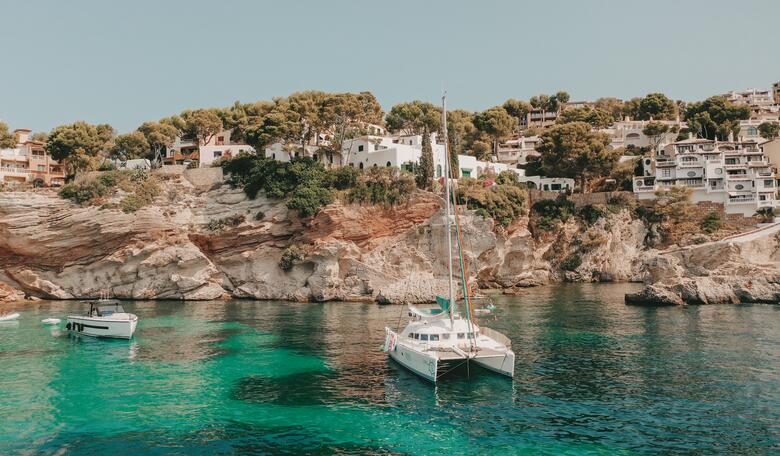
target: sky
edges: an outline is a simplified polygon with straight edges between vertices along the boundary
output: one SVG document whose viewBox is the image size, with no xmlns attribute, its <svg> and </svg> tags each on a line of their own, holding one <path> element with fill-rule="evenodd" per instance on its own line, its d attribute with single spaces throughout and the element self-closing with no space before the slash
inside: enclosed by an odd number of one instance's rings
<svg viewBox="0 0 780 456">
<path fill-rule="evenodd" d="M 694 100 L 736 89 L 767 88 L 780 79 L 780 56 L 776 53 L 780 37 L 780 0 L 637 1 L 625 0 L 448 1 L 420 0 L 265 1 L 137 0 L 123 2 L 72 0 L 0 0 L 0 118 L 12 127 L 43 131 L 78 120 L 111 124 L 120 132 L 131 131 L 146 120 L 156 120 L 188 109 L 230 106 L 234 101 L 253 102 L 312 88 L 332 92 L 371 90 L 387 111 L 395 103 L 417 99 L 439 103 L 443 86 L 448 90 L 448 107 L 482 111 L 509 98 L 527 99 L 536 94 L 568 90 L 573 100 L 591 100 L 603 96 L 629 98 L 660 91 L 675 99 Z"/>
</svg>

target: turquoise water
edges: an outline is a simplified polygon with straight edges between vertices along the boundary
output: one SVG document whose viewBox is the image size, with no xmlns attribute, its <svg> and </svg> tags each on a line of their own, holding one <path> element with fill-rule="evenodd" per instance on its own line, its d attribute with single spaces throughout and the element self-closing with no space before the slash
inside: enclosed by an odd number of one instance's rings
<svg viewBox="0 0 780 456">
<path fill-rule="evenodd" d="M 631 285 L 570 285 L 531 289 L 521 296 L 498 298 L 498 321 L 484 323 L 510 336 L 518 357 L 514 382 L 473 368 L 468 379 L 463 371 L 433 387 L 391 363 L 380 350 L 384 325 L 397 326 L 403 307 L 355 303 L 308 304 L 244 301 L 216 302 L 132 302 L 125 305 L 142 319 L 132 341 L 81 339 L 41 325 L 40 319 L 82 310 L 78 303 L 47 302 L 24 305 L 19 323 L 0 325 L 0 454 L 341 454 L 777 454 L 780 450 L 780 306 L 758 305 L 652 309 L 625 306 L 621 298 Z"/>
</svg>

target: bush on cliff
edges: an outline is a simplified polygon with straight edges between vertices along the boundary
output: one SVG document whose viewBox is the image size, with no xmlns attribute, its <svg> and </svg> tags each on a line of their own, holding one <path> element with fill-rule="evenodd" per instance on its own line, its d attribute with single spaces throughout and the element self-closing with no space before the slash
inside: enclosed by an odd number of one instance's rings
<svg viewBox="0 0 780 456">
<path fill-rule="evenodd" d="M 91 181 L 78 184 L 73 183 L 67 184 L 60 189 L 59 196 L 65 199 L 68 199 L 80 205 L 88 205 L 98 200 L 108 194 L 109 188 L 97 181 Z"/>
<path fill-rule="evenodd" d="M 351 203 L 366 203 L 387 206 L 393 206 L 405 202 L 416 189 L 415 177 L 410 173 L 393 167 L 386 167 L 382 168 L 371 168 L 366 172 L 358 175 L 355 184 L 345 194 L 346 200 Z"/>
<path fill-rule="evenodd" d="M 598 220 L 606 216 L 607 212 L 606 208 L 602 205 L 595 205 L 589 204 L 582 207 L 578 210 L 577 214 L 587 225 L 591 225 L 595 224 Z"/>
<path fill-rule="evenodd" d="M 560 265 L 563 270 L 570 271 L 574 271 L 581 266 L 582 262 L 581 257 L 577 254 L 571 254 L 566 257 L 561 261 Z"/>
<path fill-rule="evenodd" d="M 279 261 L 279 267 L 285 271 L 289 271 L 304 258 L 305 254 L 304 250 L 298 246 L 294 245 L 291 245 L 283 252 Z"/>
<path fill-rule="evenodd" d="M 721 229 L 723 222 L 721 217 L 718 212 L 712 211 L 706 215 L 700 224 L 700 227 L 705 233 L 710 234 L 714 233 Z"/>
<path fill-rule="evenodd" d="M 234 215 L 227 216 L 223 218 L 211 220 L 208 224 L 208 229 L 211 231 L 219 231 L 227 227 L 234 227 L 238 226 L 246 220 L 245 215 L 241 214 L 232 214 Z"/>
<path fill-rule="evenodd" d="M 458 183 L 457 194 L 458 202 L 470 209 L 475 210 L 477 214 L 487 218 L 491 218 L 506 228 L 526 213 L 525 204 L 527 197 L 526 190 L 514 184 L 494 185 L 486 187 L 483 181 L 471 178 L 461 178 Z"/>
<path fill-rule="evenodd" d="M 542 200 L 534 203 L 531 209 L 531 213 L 534 217 L 532 219 L 533 225 L 541 231 L 551 231 L 557 228 L 560 223 L 565 223 L 571 216 L 575 214 L 576 208 L 574 203 L 562 196 L 554 200 Z"/>
</svg>

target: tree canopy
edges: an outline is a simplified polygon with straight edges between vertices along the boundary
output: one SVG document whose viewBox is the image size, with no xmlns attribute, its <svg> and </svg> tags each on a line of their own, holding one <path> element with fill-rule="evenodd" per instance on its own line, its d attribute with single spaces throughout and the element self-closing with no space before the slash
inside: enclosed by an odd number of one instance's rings
<svg viewBox="0 0 780 456">
<path fill-rule="evenodd" d="M 608 146 L 611 140 L 607 134 L 591 131 L 591 126 L 583 122 L 573 122 L 553 126 L 541 135 L 541 140 L 537 148 L 541 155 L 541 167 L 546 175 L 554 177 L 571 177 L 580 179 L 581 191 L 585 192 L 587 188 L 587 179 L 607 175 L 612 171 L 619 159 L 618 152 L 611 150 Z"/>
<path fill-rule="evenodd" d="M 780 133 L 780 125 L 776 123 L 772 122 L 762 122 L 758 127 L 759 132 L 762 137 L 768 140 L 776 139 Z"/>
<path fill-rule="evenodd" d="M 111 149 L 114 133 L 113 128 L 107 124 L 94 125 L 82 121 L 78 121 L 72 124 L 64 125 L 54 128 L 49 135 L 46 149 L 53 159 L 62 161 L 67 171 L 71 174 L 81 170 L 90 170 L 95 169 L 99 166 L 100 156 Z"/>
<path fill-rule="evenodd" d="M 635 107 L 636 111 L 632 117 L 641 120 L 674 120 L 677 114 L 677 107 L 675 103 L 665 95 L 661 93 L 650 93 L 639 100 Z"/>
<path fill-rule="evenodd" d="M 609 111 L 599 108 L 587 107 L 568 109 L 561 112 L 561 113 L 556 121 L 558 123 L 585 122 L 598 129 L 605 128 L 613 123 L 615 119 Z"/>
<path fill-rule="evenodd" d="M 503 106 L 497 106 L 475 114 L 473 121 L 474 127 L 479 131 L 483 133 L 491 139 L 493 143 L 493 152 L 496 153 L 499 141 L 507 137 L 513 133 L 517 124 L 517 119 L 509 114 Z"/>
<path fill-rule="evenodd" d="M 436 132 L 440 130 L 441 126 L 441 108 L 434 105 L 432 103 L 416 100 L 414 101 L 401 103 L 393 106 L 385 118 L 386 124 L 389 130 L 395 132 L 399 132 L 403 134 L 420 134 L 426 129 L 430 132 Z"/>
<path fill-rule="evenodd" d="M 144 135 L 138 131 L 128 133 L 117 136 L 114 141 L 114 146 L 111 153 L 112 157 L 125 160 L 130 159 L 145 158 L 149 156 L 150 148 L 149 144 Z"/>
<path fill-rule="evenodd" d="M 652 150 L 655 151 L 660 143 L 664 135 L 669 131 L 669 126 L 661 122 L 655 121 L 651 121 L 643 128 L 642 132 L 649 138 L 651 145 Z"/>
<path fill-rule="evenodd" d="M 750 108 L 746 106 L 738 106 L 733 104 L 724 96 L 713 96 L 701 102 L 692 103 L 688 105 L 685 114 L 685 119 L 692 130 L 702 137 L 712 139 L 727 140 L 731 132 L 736 139 L 740 128 L 739 121 L 750 118 Z"/>
<path fill-rule="evenodd" d="M 1 121 L 0 122 L 0 148 L 12 148 L 16 146 L 16 139 L 13 133 L 9 131 L 9 128 L 7 124 Z"/>
</svg>

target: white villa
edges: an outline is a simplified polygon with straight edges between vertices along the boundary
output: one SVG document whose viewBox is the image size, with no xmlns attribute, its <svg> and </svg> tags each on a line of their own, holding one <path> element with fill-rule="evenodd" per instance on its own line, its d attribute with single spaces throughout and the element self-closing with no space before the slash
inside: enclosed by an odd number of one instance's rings
<svg viewBox="0 0 780 456">
<path fill-rule="evenodd" d="M 731 91 L 723 95 L 731 102 L 738 105 L 744 105 L 756 107 L 768 106 L 776 103 L 775 102 L 772 90 L 762 90 L 753 88 L 741 91 Z"/>
<path fill-rule="evenodd" d="M 246 144 L 240 144 L 231 141 L 231 130 L 224 130 L 213 136 L 205 145 L 200 145 L 198 141 L 187 140 L 180 137 L 176 138 L 174 144 L 166 152 L 163 162 L 168 165 L 183 164 L 193 167 L 210 167 L 217 160 L 223 157 L 229 157 L 234 156 L 242 152 L 247 152 L 254 153 L 254 148 Z"/>
<path fill-rule="evenodd" d="M 504 163 L 512 165 L 517 164 L 523 165 L 527 163 L 529 158 L 537 158 L 541 155 L 535 150 L 541 139 L 535 135 L 533 136 L 521 136 L 517 138 L 511 139 L 499 145 L 497 152 L 497 162 Z"/>
<path fill-rule="evenodd" d="M 644 176 L 634 177 L 634 192 L 640 200 L 654 199 L 657 190 L 673 186 L 685 186 L 693 189 L 692 202 L 706 201 L 723 204 L 726 213 L 751 216 L 759 209 L 778 207 L 776 175 L 763 151 L 756 141 L 736 141 L 722 142 L 698 138 L 671 143 L 656 155 L 644 158 Z"/>
<path fill-rule="evenodd" d="M 652 121 L 634 120 L 627 119 L 615 122 L 613 125 L 600 131 L 606 133 L 611 136 L 612 140 L 610 145 L 614 150 L 621 147 L 632 148 L 630 147 L 643 148 L 652 146 L 651 139 L 643 133 L 643 129 Z M 664 120 L 660 121 L 655 121 L 667 125 L 672 131 L 666 133 L 659 139 L 658 148 L 660 150 L 666 145 L 676 140 L 680 129 L 687 127 L 687 125 L 679 120 L 671 121 Z"/>
</svg>

